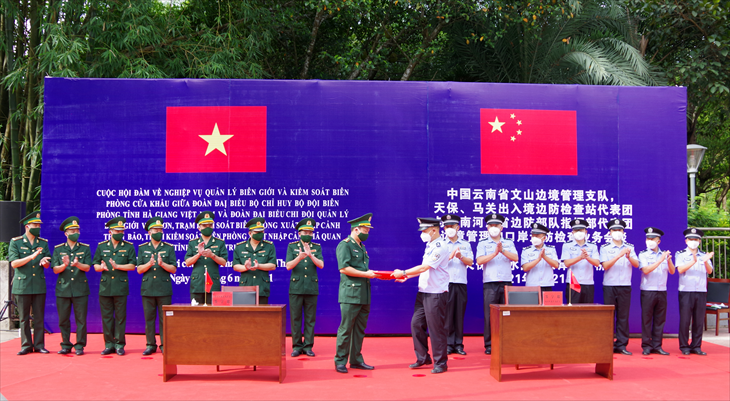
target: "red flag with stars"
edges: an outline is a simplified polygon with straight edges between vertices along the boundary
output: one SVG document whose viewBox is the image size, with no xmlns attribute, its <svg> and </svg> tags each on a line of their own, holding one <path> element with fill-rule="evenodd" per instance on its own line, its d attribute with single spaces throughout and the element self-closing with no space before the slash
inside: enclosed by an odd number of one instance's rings
<svg viewBox="0 0 730 401">
<path fill-rule="evenodd" d="M 545 175 L 577 175 L 577 134 L 576 111 L 572 110 L 489 109 L 481 109 L 481 174 Z"/>
<path fill-rule="evenodd" d="M 167 107 L 166 126 L 166 173 L 223 172 L 266 172 L 266 106 L 236 106 L 234 107 Z"/>
</svg>

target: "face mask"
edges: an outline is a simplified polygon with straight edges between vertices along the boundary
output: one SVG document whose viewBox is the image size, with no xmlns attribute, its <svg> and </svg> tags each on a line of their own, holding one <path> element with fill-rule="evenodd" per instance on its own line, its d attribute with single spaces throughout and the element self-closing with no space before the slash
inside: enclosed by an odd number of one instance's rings
<svg viewBox="0 0 730 401">
<path fill-rule="evenodd" d="M 301 241 L 306 242 L 311 242 L 312 238 L 312 235 L 301 235 L 300 237 Z"/>
<path fill-rule="evenodd" d="M 155 241 L 159 241 L 162 239 L 163 233 L 159 232 L 150 235 L 150 238 Z"/>
<path fill-rule="evenodd" d="M 68 235 L 68 239 L 73 242 L 77 242 L 78 239 L 80 235 L 80 233 L 73 233 Z"/>
<path fill-rule="evenodd" d="M 646 240 L 646 245 L 648 249 L 653 250 L 659 245 L 654 241 L 652 240 Z"/>
<path fill-rule="evenodd" d="M 499 236 L 500 232 L 500 229 L 497 227 L 491 227 L 487 229 L 491 237 L 495 237 Z"/>
<path fill-rule="evenodd" d="M 577 241 L 583 241 L 586 237 L 586 233 L 581 231 L 577 232 L 574 232 L 573 234 L 573 238 Z"/>
<path fill-rule="evenodd" d="M 611 236 L 614 240 L 618 241 L 622 241 L 624 236 L 622 231 L 613 231 L 611 232 Z"/>
<path fill-rule="evenodd" d="M 201 230 L 201 233 L 202 235 L 207 237 L 212 235 L 213 231 L 213 228 L 211 227 L 206 227 Z"/>
<path fill-rule="evenodd" d="M 531 237 L 531 242 L 533 246 L 537 246 L 541 244 L 543 242 L 541 238 L 535 237 Z"/>
<path fill-rule="evenodd" d="M 361 233 L 358 234 L 358 239 L 362 242 L 366 241 L 368 238 L 369 234 Z"/>
<path fill-rule="evenodd" d="M 691 240 L 687 242 L 687 246 L 691 249 L 694 250 L 698 249 L 700 243 L 699 241 Z"/>
<path fill-rule="evenodd" d="M 258 232 L 260 233 L 256 233 L 251 236 L 253 240 L 259 241 L 263 240 L 264 237 L 264 233 L 262 232 Z"/>
<path fill-rule="evenodd" d="M 445 233 L 448 238 L 452 238 L 456 236 L 457 232 L 457 230 L 453 228 L 447 228 L 445 231 Z"/>
<path fill-rule="evenodd" d="M 38 237 L 40 234 L 40 228 L 30 228 L 29 231 L 29 233 L 36 237 Z"/>
<path fill-rule="evenodd" d="M 119 233 L 117 234 L 112 234 L 113 241 L 114 240 L 118 242 L 122 240 L 124 235 L 123 233 Z"/>
<path fill-rule="evenodd" d="M 428 234 L 424 232 L 423 231 L 420 235 L 421 240 L 424 242 L 430 242 L 431 238 L 432 237 Z"/>
</svg>

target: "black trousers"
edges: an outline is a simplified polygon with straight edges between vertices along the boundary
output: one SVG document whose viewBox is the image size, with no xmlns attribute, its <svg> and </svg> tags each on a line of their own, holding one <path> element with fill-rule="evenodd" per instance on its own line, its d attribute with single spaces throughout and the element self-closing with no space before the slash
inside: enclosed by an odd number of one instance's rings
<svg viewBox="0 0 730 401">
<path fill-rule="evenodd" d="M 648 351 L 658 350 L 662 347 L 663 333 L 663 329 L 666 321 L 667 299 L 667 291 L 646 291 L 642 290 L 640 297 L 642 313 L 642 349 Z"/>
<path fill-rule="evenodd" d="M 463 349 L 463 325 L 467 302 L 467 285 L 458 283 L 449 283 L 449 288 L 446 315 L 446 324 L 448 332 L 447 345 L 448 349 L 454 349 L 459 348 Z"/>
<path fill-rule="evenodd" d="M 428 341 L 429 335 L 431 338 L 433 361 L 436 366 L 446 366 L 448 358 L 447 350 L 446 308 L 448 300 L 448 293 L 443 293 L 435 294 L 418 292 L 415 303 L 414 312 L 411 323 L 411 330 L 414 343 L 414 348 L 418 362 L 422 363 L 426 361 L 429 355 Z"/>
<path fill-rule="evenodd" d="M 587 285 L 581 284 L 581 291 L 580 293 L 571 289 L 570 292 L 572 294 L 570 300 L 568 297 L 568 291 L 565 292 L 565 299 L 566 303 L 578 304 L 594 303 L 594 285 Z M 569 289 L 569 283 L 565 286 Z"/>
<path fill-rule="evenodd" d="M 127 296 L 99 296 L 99 301 L 101 312 L 103 335 L 106 349 L 123 349 L 126 344 L 126 322 Z"/>
<path fill-rule="evenodd" d="M 61 349 L 82 349 L 86 346 L 87 340 L 88 295 L 75 297 L 57 297 L 57 308 L 59 320 L 59 326 L 62 338 Z M 71 329 L 71 322 L 70 320 L 72 307 L 74 312 L 76 327 L 76 342 L 75 344 L 70 341 Z"/>
<path fill-rule="evenodd" d="M 542 287 L 541 288 L 541 292 L 553 291 L 553 287 L 544 286 Z"/>
<path fill-rule="evenodd" d="M 164 345 L 163 332 L 164 334 L 164 317 L 162 307 L 165 305 L 171 305 L 171 300 L 172 296 L 142 296 L 143 309 L 145 321 L 146 346 L 157 349 L 156 338 L 156 320 L 159 320 L 160 350 Z"/>
<path fill-rule="evenodd" d="M 41 349 L 45 348 L 44 341 L 44 317 L 46 294 L 34 294 L 24 295 L 16 294 L 15 298 L 18 309 L 20 326 L 21 340 L 21 349 L 23 350 L 32 348 L 37 349 Z M 31 323 L 31 308 L 32 310 L 33 318 Z M 33 334 L 31 337 L 31 325 L 33 329 Z"/>
<path fill-rule="evenodd" d="M 680 314 L 679 333 L 678 332 L 680 351 L 700 350 L 701 346 L 704 328 L 704 319 L 706 311 L 706 304 L 707 292 L 679 292 L 679 310 Z M 692 343 L 689 342 L 689 335 L 690 325 L 691 323 Z"/>
<path fill-rule="evenodd" d="M 614 343 L 614 349 L 626 349 L 629 337 L 629 316 L 631 296 L 631 286 L 604 286 L 603 288 L 605 305 L 615 305 L 615 335 L 616 339 Z"/>
<path fill-rule="evenodd" d="M 505 304 L 505 295 L 504 286 L 512 284 L 509 282 L 488 282 L 483 284 L 484 315 L 484 343 L 485 349 L 491 348 L 491 336 L 490 313 L 490 304 Z"/>
</svg>

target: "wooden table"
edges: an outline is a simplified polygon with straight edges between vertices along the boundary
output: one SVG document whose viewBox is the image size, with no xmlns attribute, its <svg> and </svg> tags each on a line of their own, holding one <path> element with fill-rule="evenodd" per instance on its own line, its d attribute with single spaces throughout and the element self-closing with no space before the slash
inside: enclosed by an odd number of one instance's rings
<svg viewBox="0 0 730 401">
<path fill-rule="evenodd" d="M 498 382 L 502 379 L 502 364 L 560 364 L 595 363 L 595 373 L 612 380 L 613 370 L 613 327 L 614 305 L 578 304 L 570 306 L 510 305 L 490 305 L 490 318 L 492 339 L 491 374 Z"/>
<path fill-rule="evenodd" d="M 177 374 L 177 365 L 234 365 L 279 366 L 279 383 L 286 377 L 286 349 L 285 345 L 286 331 L 286 305 L 197 306 L 183 305 L 163 305 L 164 322 L 163 381 L 167 381 Z"/>
</svg>

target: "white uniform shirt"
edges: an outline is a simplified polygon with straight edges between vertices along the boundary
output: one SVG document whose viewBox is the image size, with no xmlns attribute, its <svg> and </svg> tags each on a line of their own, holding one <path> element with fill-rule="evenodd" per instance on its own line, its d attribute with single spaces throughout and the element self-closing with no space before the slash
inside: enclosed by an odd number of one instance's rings
<svg viewBox="0 0 730 401">
<path fill-rule="evenodd" d="M 484 266 L 483 279 L 483 283 L 492 282 L 512 282 L 511 261 L 501 252 Z M 477 257 L 491 255 L 497 247 L 497 243 L 490 237 L 479 242 L 477 248 Z M 501 240 L 504 251 L 517 253 L 513 241 L 503 238 Z"/>
<path fill-rule="evenodd" d="M 612 267 L 604 272 L 603 286 L 631 286 L 632 265 L 628 259 L 623 255 Z M 633 246 L 625 241 L 624 240 L 620 246 L 615 245 L 613 241 L 611 242 L 602 246 L 600 252 L 600 262 L 603 263 L 614 258 L 617 254 L 625 248 L 629 248 L 630 252 L 629 256 L 634 259 L 638 259 Z"/>
<path fill-rule="evenodd" d="M 432 266 L 429 270 L 419 275 L 419 285 L 418 283 L 419 292 L 428 293 L 439 293 L 448 292 L 449 274 L 446 268 L 449 261 L 448 259 L 449 253 L 445 242 L 442 238 L 438 238 L 429 243 L 425 248 L 422 264 Z"/>
<path fill-rule="evenodd" d="M 641 290 L 650 291 L 667 291 L 668 266 L 668 261 L 665 259 L 659 266 L 651 272 L 647 274 L 642 271 Z M 642 268 L 652 265 L 658 261 L 661 257 L 662 252 L 658 246 L 655 252 L 648 249 L 644 250 L 639 253 L 639 267 Z"/>
<path fill-rule="evenodd" d="M 451 283 L 467 284 L 467 266 L 460 260 L 456 258 L 450 260 L 447 266 L 447 270 L 449 274 Z M 447 238 L 445 240 L 448 253 L 449 256 L 452 251 L 458 247 L 463 258 L 473 259 L 473 254 L 472 249 L 468 241 L 459 238 L 455 243 Z"/>
<path fill-rule="evenodd" d="M 572 259 L 581 255 L 581 250 L 586 248 L 589 257 L 600 260 L 600 257 L 597 245 L 586 241 L 581 245 L 574 241 L 571 241 L 562 245 L 561 261 L 563 262 L 568 259 Z M 588 260 L 582 259 L 570 267 L 572 270 L 579 284 L 584 285 L 594 285 L 594 267 Z"/>
<path fill-rule="evenodd" d="M 679 292 L 707 292 L 707 274 L 704 263 L 699 260 L 706 253 L 698 249 L 697 252 L 697 263 L 684 272 L 679 274 Z M 693 258 L 692 251 L 686 248 L 675 253 L 675 266 L 680 266 L 689 263 Z M 712 266 L 711 261 L 709 261 L 711 268 Z"/>
<path fill-rule="evenodd" d="M 554 284 L 553 268 L 544 260 L 540 260 L 534 267 L 527 272 L 526 286 L 531 286 L 552 287 Z M 520 264 L 523 265 L 538 259 L 541 251 L 534 246 L 530 246 L 522 250 L 520 258 Z M 545 255 L 553 260 L 557 260 L 557 254 L 556 250 L 553 246 L 543 245 L 545 249 Z"/>
</svg>

